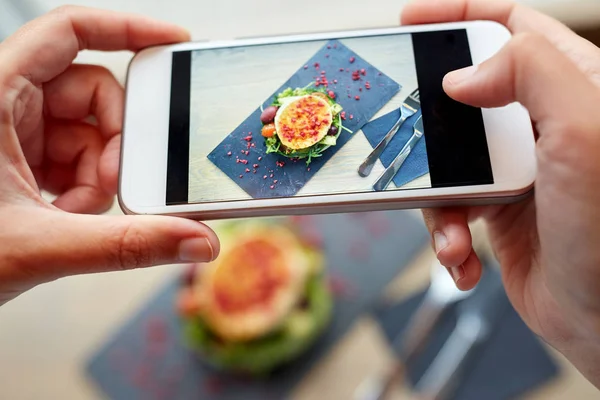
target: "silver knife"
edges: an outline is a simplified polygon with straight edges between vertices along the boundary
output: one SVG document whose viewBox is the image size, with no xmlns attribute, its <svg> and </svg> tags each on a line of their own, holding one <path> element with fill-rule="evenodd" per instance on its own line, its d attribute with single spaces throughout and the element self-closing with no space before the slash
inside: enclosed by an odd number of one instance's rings
<svg viewBox="0 0 600 400">
<path fill-rule="evenodd" d="M 459 307 L 459 316 L 456 327 L 426 372 L 415 386 L 415 392 L 421 397 L 431 400 L 444 400 L 452 397 L 460 382 L 472 357 L 493 332 L 494 325 L 508 308 L 508 302 L 505 297 L 502 281 L 496 268 L 486 268 L 484 280 L 477 286 L 476 293 Z"/>
<path fill-rule="evenodd" d="M 414 133 L 401 151 L 389 167 L 384 172 L 376 182 L 372 188 L 376 191 L 384 191 L 389 185 L 397 174 L 415 146 L 424 134 L 424 127 L 421 115 L 413 126 Z"/>
</svg>

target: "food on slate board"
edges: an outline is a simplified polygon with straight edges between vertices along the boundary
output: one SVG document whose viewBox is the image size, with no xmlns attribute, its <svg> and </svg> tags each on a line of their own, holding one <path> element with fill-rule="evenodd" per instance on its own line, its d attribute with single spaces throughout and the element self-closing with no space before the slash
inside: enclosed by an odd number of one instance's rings
<svg viewBox="0 0 600 400">
<path fill-rule="evenodd" d="M 186 340 L 189 346 L 196 351 L 210 364 L 223 370 L 261 375 L 267 374 L 279 366 L 291 361 L 306 351 L 328 325 L 332 312 L 333 301 L 324 277 L 323 255 L 313 246 L 307 245 L 288 227 L 266 221 L 231 222 L 220 232 L 222 247 L 220 257 L 213 263 L 197 266 L 188 271 L 178 297 L 178 311 L 184 323 Z"/>
<path fill-rule="evenodd" d="M 262 132 L 267 149 L 267 153 L 276 153 L 292 159 L 306 159 L 306 165 L 310 164 L 313 158 L 319 157 L 329 148 L 336 145 L 338 139 L 343 129 L 352 132 L 343 126 L 342 106 L 335 101 L 335 94 L 322 88 L 313 88 L 312 84 L 304 88 L 287 89 L 275 96 L 272 105 L 262 110 L 261 121 L 263 125 Z"/>
</svg>

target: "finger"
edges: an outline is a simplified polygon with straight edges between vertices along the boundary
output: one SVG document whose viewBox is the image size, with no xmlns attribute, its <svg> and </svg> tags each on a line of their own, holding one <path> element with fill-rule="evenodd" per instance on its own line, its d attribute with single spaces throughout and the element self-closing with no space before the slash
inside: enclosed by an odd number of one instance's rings
<svg viewBox="0 0 600 400">
<path fill-rule="evenodd" d="M 550 132 L 567 133 L 568 129 L 555 129 L 576 124 L 581 125 L 581 121 L 597 114 L 598 95 L 595 90 L 590 90 L 590 83 L 574 64 L 543 37 L 533 34 L 516 35 L 497 55 L 479 66 L 471 67 L 448 74 L 443 81 L 445 91 L 456 100 L 478 107 L 499 107 L 518 101 L 528 109 L 542 137 Z M 542 120 L 547 126 L 538 126 Z M 561 110 L 557 115 L 556 110 Z"/>
<path fill-rule="evenodd" d="M 459 289 L 468 290 L 472 288 L 478 283 L 481 276 L 481 264 L 472 247 L 472 239 L 468 223 L 468 209 L 456 208 L 447 208 L 445 209 L 425 209 L 423 213 L 427 228 L 431 234 L 434 249 L 441 264 L 445 266 Z"/>
<path fill-rule="evenodd" d="M 124 101 L 124 90 L 110 71 L 102 67 L 89 65 L 73 64 L 63 73 L 44 85 L 44 94 L 45 114 L 56 119 L 82 120 L 92 115 L 96 118 L 100 131 L 107 140 L 122 132 Z"/>
<path fill-rule="evenodd" d="M 189 33 L 179 27 L 142 16 L 74 6 L 64 6 L 27 24 L 0 46 L 1 59 L 5 61 L 3 68 L 28 78 L 35 84 L 44 83 L 64 71 L 76 57 L 78 52 L 83 49 L 104 50 L 129 50 L 136 51 L 147 46 L 185 41 L 189 40 Z"/>
<path fill-rule="evenodd" d="M 104 145 L 102 138 L 97 129 L 92 125 L 81 122 L 68 122 L 56 120 L 48 121 L 46 129 L 47 141 L 46 149 L 47 169 L 44 181 L 44 186 L 59 191 L 59 196 L 52 204 L 65 211 L 75 213 L 102 213 L 112 206 L 113 194 L 104 191 L 99 181 L 98 164 Z M 64 173 L 66 169 L 75 170 L 74 177 Z M 60 181 L 69 177 L 70 181 Z"/>
<path fill-rule="evenodd" d="M 463 264 L 454 269 L 449 269 L 449 271 L 456 284 L 458 289 L 465 291 L 473 289 L 480 281 L 482 273 L 482 265 L 480 260 L 475 251 L 472 248 L 469 255 Z"/>
<path fill-rule="evenodd" d="M 470 253 L 472 246 L 472 239 L 470 230 L 468 225 L 467 212 L 463 209 L 450 209 L 429 209 L 423 210 L 424 219 L 432 238 L 432 243 L 439 261 L 445 266 L 449 268 L 457 267 L 464 263 Z"/>
<path fill-rule="evenodd" d="M 598 84 L 600 84 L 600 77 L 598 73 L 600 65 L 596 57 L 590 57 L 589 54 L 600 54 L 600 50 L 593 44 L 577 35 L 562 23 L 529 7 L 511 1 L 499 0 L 419 0 L 408 4 L 403 10 L 401 18 L 401 23 L 407 25 L 416 24 L 479 20 L 489 20 L 498 22 L 506 26 L 514 33 L 536 33 L 543 36 L 570 58 L 577 63 L 579 68 Z"/>
<path fill-rule="evenodd" d="M 79 215 L 34 207 L 23 207 L 19 210 L 12 208 L 12 214 L 24 216 L 22 221 L 10 232 L 0 233 L 2 259 L 6 260 L 11 268 L 0 268 L 0 281 L 19 281 L 25 284 L 32 280 L 52 280 L 68 275 L 112 271 L 147 267 L 175 263 L 198 262 L 206 262 L 215 258 L 219 252 L 219 242 L 213 231 L 201 223 L 180 218 L 146 216 L 124 217 Z M 3 276 L 8 270 L 18 276 Z"/>
<path fill-rule="evenodd" d="M 117 193 L 118 188 L 119 166 L 121 143 L 121 135 L 117 135 L 112 138 L 105 146 L 99 162 L 98 173 L 101 186 L 105 192 L 113 195 Z"/>
</svg>

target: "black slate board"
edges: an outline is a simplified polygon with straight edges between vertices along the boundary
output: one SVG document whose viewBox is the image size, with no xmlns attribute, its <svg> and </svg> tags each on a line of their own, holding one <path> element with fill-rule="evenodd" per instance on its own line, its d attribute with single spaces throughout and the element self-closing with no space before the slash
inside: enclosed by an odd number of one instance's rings
<svg viewBox="0 0 600 400">
<path fill-rule="evenodd" d="M 494 333 L 481 347 L 470 361 L 467 373 L 459 384 L 451 400 L 507 400 L 512 399 L 547 382 L 558 375 L 558 368 L 535 336 L 520 318 L 505 295 L 501 293 L 499 308 L 503 309 L 494 325 Z M 417 383 L 452 332 L 456 324 L 459 305 L 455 306 L 443 316 L 423 351 L 408 368 L 408 378 L 413 386 Z M 425 293 L 423 292 L 400 304 L 392 305 L 381 305 L 375 308 L 374 314 L 390 343 L 399 334 L 403 332 L 411 316 L 423 300 Z M 485 294 L 480 292 L 465 300 L 477 302 Z M 500 279 L 499 274 L 494 273 L 496 279 Z"/>
<path fill-rule="evenodd" d="M 257 198 L 291 197 L 295 195 L 320 169 L 338 151 L 386 104 L 400 91 L 401 86 L 337 40 L 330 40 L 324 46 L 264 102 L 263 107 L 270 106 L 274 96 L 287 88 L 305 87 L 316 79 L 324 70 L 329 84 L 328 89 L 336 94 L 338 103 L 342 105 L 347 119 L 342 124 L 354 133 L 344 132 L 338 137 L 337 145 L 326 150 L 322 157 L 315 158 L 308 168 L 304 160 L 294 161 L 275 154 L 266 154 L 266 149 L 261 135 L 260 106 L 208 155 L 208 159 L 251 196 Z M 360 80 L 352 80 L 352 71 L 365 70 L 365 75 L 360 74 Z M 277 161 L 284 162 L 285 166 L 278 166 Z M 365 86 L 368 80 L 370 87 L 368 91 Z M 357 160 L 357 168 L 363 160 Z M 356 100 L 354 96 L 359 96 L 361 100 Z M 238 158 L 245 162 L 237 162 Z M 354 61 L 350 62 L 352 56 Z"/>
<path fill-rule="evenodd" d="M 170 282 L 135 315 L 121 327 L 93 357 L 88 364 L 88 373 L 103 392 L 111 399 L 226 399 L 230 400 L 277 399 L 285 398 L 307 373 L 351 327 L 359 316 L 373 307 L 385 286 L 421 251 L 428 241 L 428 235 L 421 221 L 406 211 L 333 215 L 313 217 L 297 217 L 289 219 L 297 224 L 309 240 L 322 241 L 325 250 L 330 278 L 336 299 L 333 321 L 326 333 L 313 348 L 300 359 L 279 371 L 268 380 L 252 380 L 220 374 L 203 365 L 195 355 L 182 346 L 179 321 L 173 310 L 174 297 L 178 286 L 177 282 Z"/>
</svg>

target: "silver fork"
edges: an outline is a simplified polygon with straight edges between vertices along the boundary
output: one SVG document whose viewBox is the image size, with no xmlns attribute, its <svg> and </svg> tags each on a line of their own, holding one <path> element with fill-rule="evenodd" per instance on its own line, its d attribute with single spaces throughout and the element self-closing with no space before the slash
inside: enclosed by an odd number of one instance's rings
<svg viewBox="0 0 600 400">
<path fill-rule="evenodd" d="M 424 134 L 424 130 L 422 118 L 420 116 L 413 126 L 414 132 L 412 136 L 398 155 L 389 167 L 384 172 L 376 182 L 372 188 L 376 191 L 384 191 L 397 174 L 417 143 Z"/>
<path fill-rule="evenodd" d="M 418 87 L 406 98 L 400 108 L 401 112 L 401 116 L 384 138 L 364 161 L 359 168 L 358 172 L 361 177 L 365 177 L 369 176 L 377 160 L 381 155 L 405 121 L 416 113 L 420 108 L 420 93 Z"/>
<path fill-rule="evenodd" d="M 466 292 L 459 290 L 445 268 L 435 258 L 430 267 L 431 282 L 423 301 L 408 323 L 406 332 L 393 339 L 392 348 L 399 349 L 399 358 L 390 369 L 384 375 L 374 375 L 361 383 L 355 392 L 354 400 L 384 400 L 388 398 L 395 385 L 401 381 L 405 371 L 404 366 L 410 365 L 428 341 L 440 318 L 450 306 L 473 294 L 474 290 Z"/>
</svg>

